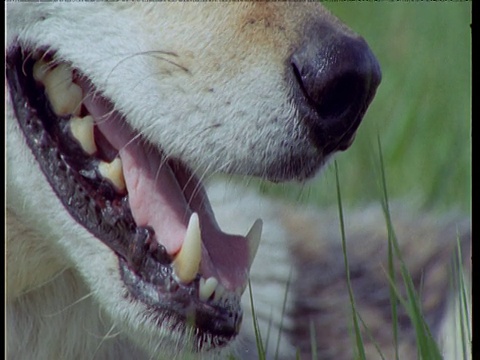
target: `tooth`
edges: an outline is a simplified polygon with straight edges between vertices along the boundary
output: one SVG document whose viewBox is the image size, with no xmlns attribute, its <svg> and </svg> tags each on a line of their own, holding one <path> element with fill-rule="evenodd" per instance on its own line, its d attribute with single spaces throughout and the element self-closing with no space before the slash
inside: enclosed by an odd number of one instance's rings
<svg viewBox="0 0 480 360">
<path fill-rule="evenodd" d="M 261 219 L 257 219 L 252 226 L 250 230 L 246 236 L 249 249 L 249 266 L 251 267 L 252 264 L 258 249 L 259 243 L 260 243 L 263 225 L 263 221 Z"/>
<path fill-rule="evenodd" d="M 226 290 L 223 286 L 219 284 L 216 288 L 215 290 L 214 301 L 219 301 L 225 292 Z"/>
<path fill-rule="evenodd" d="M 66 64 L 60 64 L 46 74 L 43 78 L 43 82 L 45 86 L 46 92 L 54 112 L 59 116 L 71 114 L 78 115 L 80 114 L 82 98 L 83 98 L 82 89 L 76 84 L 72 82 L 72 69 Z"/>
<path fill-rule="evenodd" d="M 43 82 L 48 73 L 51 71 L 50 65 L 42 59 L 36 61 L 33 67 L 33 76 L 36 81 Z"/>
<path fill-rule="evenodd" d="M 192 213 L 189 222 L 183 245 L 173 263 L 174 273 L 180 282 L 184 283 L 189 283 L 194 279 L 199 270 L 201 258 L 201 236 L 199 220 L 197 213 Z"/>
<path fill-rule="evenodd" d="M 203 277 L 200 279 L 199 290 L 199 297 L 201 301 L 205 301 L 210 298 L 210 296 L 214 293 L 216 289 L 218 284 L 218 280 L 216 279 L 217 278 L 211 277 L 205 280 Z"/>
<path fill-rule="evenodd" d="M 92 116 L 89 115 L 82 118 L 75 117 L 70 120 L 70 129 L 73 136 L 79 143 L 85 152 L 90 155 L 94 154 L 97 150 L 97 148 L 94 139 L 94 121 Z"/>
<path fill-rule="evenodd" d="M 109 163 L 102 161 L 98 164 L 98 168 L 101 175 L 105 178 L 109 180 L 116 188 L 120 192 L 125 190 L 126 188 L 123 172 L 122 163 L 120 158 L 116 158 L 111 162 Z"/>
</svg>

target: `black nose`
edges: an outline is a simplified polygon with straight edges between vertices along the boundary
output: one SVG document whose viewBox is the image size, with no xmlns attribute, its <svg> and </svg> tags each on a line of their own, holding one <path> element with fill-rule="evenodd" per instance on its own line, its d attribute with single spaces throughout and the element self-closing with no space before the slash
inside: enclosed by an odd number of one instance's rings
<svg viewBox="0 0 480 360">
<path fill-rule="evenodd" d="M 381 79 L 381 73 L 379 64 L 364 39 L 358 36 L 347 33 L 343 30 L 333 26 L 314 26 L 309 30 L 305 32 L 305 43 L 292 54 L 291 59 L 294 74 L 301 90 L 296 93 L 300 110 L 313 142 L 325 155 L 337 150 L 345 150 L 351 145 L 356 131 L 368 106 L 373 98 Z"/>
</svg>

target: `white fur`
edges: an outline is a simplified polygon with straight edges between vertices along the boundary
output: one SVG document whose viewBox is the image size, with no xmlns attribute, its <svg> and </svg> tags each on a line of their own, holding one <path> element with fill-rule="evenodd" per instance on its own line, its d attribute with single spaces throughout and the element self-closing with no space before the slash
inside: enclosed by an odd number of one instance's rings
<svg viewBox="0 0 480 360">
<path fill-rule="evenodd" d="M 333 21 L 322 8 L 313 4 L 281 6 L 247 4 L 177 4 L 114 6 L 107 4 L 72 4 L 68 6 L 48 5 L 37 9 L 9 6 L 8 23 L 8 42 L 18 35 L 20 42 L 33 45 L 46 44 L 57 51 L 58 56 L 71 62 L 89 76 L 96 87 L 112 100 L 118 110 L 127 116 L 131 125 L 169 154 L 180 158 L 199 171 L 216 170 L 262 174 L 265 168 L 292 154 L 301 156 L 306 168 L 312 166 L 317 156 L 307 138 L 306 130 L 299 124 L 298 109 L 289 101 L 290 89 L 284 78 L 286 60 L 291 48 L 299 42 L 304 23 L 315 17 L 323 17 L 327 21 Z M 198 148 L 209 149 L 209 158 L 200 155 Z M 256 161 L 252 159 L 251 153 L 262 154 Z M 262 15 L 265 22 L 272 22 L 267 29 L 262 22 Z"/>
</svg>

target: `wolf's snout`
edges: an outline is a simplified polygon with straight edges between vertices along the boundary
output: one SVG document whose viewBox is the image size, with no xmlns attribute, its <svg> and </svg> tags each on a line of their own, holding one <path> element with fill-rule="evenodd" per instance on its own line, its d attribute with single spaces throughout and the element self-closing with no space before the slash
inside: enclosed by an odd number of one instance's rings
<svg viewBox="0 0 480 360">
<path fill-rule="evenodd" d="M 301 91 L 297 91 L 297 98 L 306 125 L 309 129 L 312 140 L 321 151 L 325 155 L 337 150 L 345 150 L 350 146 L 356 131 L 369 104 L 373 98 L 381 79 L 381 74 L 378 62 L 363 38 L 342 33 L 332 28 L 317 28 L 306 32 L 307 41 L 291 55 L 291 63 L 296 80 L 300 86 Z"/>
</svg>

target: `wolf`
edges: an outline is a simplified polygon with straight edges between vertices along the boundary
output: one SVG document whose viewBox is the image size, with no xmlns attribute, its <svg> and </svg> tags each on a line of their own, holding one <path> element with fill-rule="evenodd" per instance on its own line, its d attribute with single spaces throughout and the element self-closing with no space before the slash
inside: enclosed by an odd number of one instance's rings
<svg viewBox="0 0 480 360">
<path fill-rule="evenodd" d="M 302 290 L 300 280 L 310 275 L 293 260 L 304 257 L 308 244 L 331 244 L 324 240 L 305 237 L 295 226 L 310 217 L 298 211 L 237 186 L 214 183 L 207 192 L 206 184 L 216 174 L 258 177 L 275 182 L 310 179 L 336 152 L 348 149 L 381 80 L 380 66 L 366 42 L 317 3 L 257 2 L 196 3 L 166 2 L 162 3 L 136 3 L 8 4 L 6 44 L 7 224 L 7 355 L 9 359 L 172 359 L 256 358 L 258 344 L 252 326 L 254 318 L 265 335 L 269 330 L 279 341 L 266 344 L 266 356 L 286 358 L 309 351 L 304 343 L 304 325 L 294 320 L 306 311 L 300 300 L 305 296 L 318 297 Z M 289 301 L 281 301 L 290 278 L 294 292 Z M 255 307 L 243 295 L 250 278 Z M 338 253 L 329 245 L 326 253 L 338 264 Z M 331 340 L 327 349 L 342 349 L 345 345 Z M 320 311 L 308 311 L 317 327 Z M 336 325 L 327 325 L 333 333 Z"/>
</svg>

